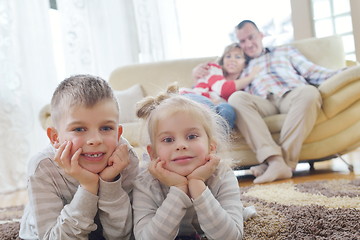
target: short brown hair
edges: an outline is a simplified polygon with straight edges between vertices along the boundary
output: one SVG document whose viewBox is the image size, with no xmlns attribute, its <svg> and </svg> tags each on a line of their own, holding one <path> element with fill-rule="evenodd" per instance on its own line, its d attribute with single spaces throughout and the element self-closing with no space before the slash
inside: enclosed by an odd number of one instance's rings
<svg viewBox="0 0 360 240">
<path fill-rule="evenodd" d="M 240 30 L 241 29 L 245 26 L 244 25 L 248 23 L 253 25 L 257 30 L 259 30 L 257 26 L 253 21 L 249 20 L 244 20 L 240 22 L 236 27 L 236 29 Z"/>
<path fill-rule="evenodd" d="M 61 116 L 61 113 L 67 109 L 76 105 L 81 105 L 87 107 L 92 107 L 97 103 L 102 100 L 108 99 L 112 99 L 116 104 L 118 111 L 119 109 L 118 103 L 113 93 L 113 91 L 106 81 L 99 77 L 90 75 L 74 75 L 62 81 L 58 86 L 54 92 L 52 97 L 51 104 L 51 114 L 53 123 L 56 124 Z"/>
</svg>

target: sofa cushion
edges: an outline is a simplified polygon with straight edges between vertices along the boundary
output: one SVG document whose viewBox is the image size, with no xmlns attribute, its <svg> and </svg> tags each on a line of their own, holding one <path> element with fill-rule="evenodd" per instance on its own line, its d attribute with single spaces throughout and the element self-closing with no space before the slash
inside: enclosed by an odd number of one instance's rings
<svg viewBox="0 0 360 240">
<path fill-rule="evenodd" d="M 341 36 L 336 35 L 327 37 L 319 38 L 313 38 L 298 40 L 290 44 L 295 47 L 307 58 L 311 61 L 321 66 L 331 69 L 337 69 L 345 67 L 345 56 L 344 49 Z"/>
<path fill-rule="evenodd" d="M 142 88 L 140 84 L 136 84 L 124 90 L 115 90 L 114 93 L 118 101 L 120 109 L 120 123 L 134 122 L 138 120 L 136 116 L 136 108 L 135 106 L 137 102 L 141 100 L 144 96 L 144 94 Z"/>
<path fill-rule="evenodd" d="M 128 140 L 129 143 L 134 147 L 138 147 L 146 144 L 144 139 L 142 139 L 142 136 L 145 136 L 144 132 L 144 124 L 142 124 L 142 121 L 138 121 L 134 122 L 122 123 L 123 129 L 123 137 Z"/>
<path fill-rule="evenodd" d="M 360 94 L 358 94 L 360 86 L 359 75 L 360 77 L 360 66 L 353 66 L 338 74 L 330 78 L 320 85 L 319 89 L 323 99 L 323 107 L 324 112 L 328 118 L 331 118 L 339 113 L 343 111 L 356 102 L 360 100 Z"/>
</svg>

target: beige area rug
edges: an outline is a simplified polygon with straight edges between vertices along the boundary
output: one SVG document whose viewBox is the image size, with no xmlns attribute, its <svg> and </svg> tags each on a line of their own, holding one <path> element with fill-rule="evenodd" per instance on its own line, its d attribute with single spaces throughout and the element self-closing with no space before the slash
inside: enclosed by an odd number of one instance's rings
<svg viewBox="0 0 360 240">
<path fill-rule="evenodd" d="M 257 185 L 241 188 L 242 194 L 242 201 L 245 206 L 253 205 L 259 214 L 245 222 L 245 234 L 244 239 L 265 239 L 314 239 L 318 240 L 345 239 L 360 240 L 360 179 L 352 180 L 339 180 L 307 182 L 299 184 L 286 183 L 266 185 Z M 22 215 L 23 207 L 12 207 L 8 208 L 0 208 L 0 240 L 7 240 L 18 239 L 19 221 Z"/>
<path fill-rule="evenodd" d="M 318 240 L 322 239 L 326 240 L 333 239 L 360 239 L 360 179 L 354 180 L 339 180 L 307 182 L 299 184 L 286 183 L 266 185 L 258 185 L 242 188 L 242 201 L 245 206 L 254 205 L 259 215 L 246 221 L 244 226 L 245 232 L 244 239 L 314 239 Z"/>
</svg>

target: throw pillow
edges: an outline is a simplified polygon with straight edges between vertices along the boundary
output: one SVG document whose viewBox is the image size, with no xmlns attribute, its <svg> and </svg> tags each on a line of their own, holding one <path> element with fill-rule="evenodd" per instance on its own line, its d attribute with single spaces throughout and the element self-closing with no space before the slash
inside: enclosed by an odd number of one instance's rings
<svg viewBox="0 0 360 240">
<path fill-rule="evenodd" d="M 135 106 L 137 102 L 141 100 L 144 96 L 144 94 L 142 88 L 140 84 L 136 84 L 127 89 L 119 91 L 120 90 L 114 90 L 115 97 L 116 97 L 119 103 L 120 111 L 120 123 L 134 122 L 137 121 L 136 111 Z"/>
</svg>

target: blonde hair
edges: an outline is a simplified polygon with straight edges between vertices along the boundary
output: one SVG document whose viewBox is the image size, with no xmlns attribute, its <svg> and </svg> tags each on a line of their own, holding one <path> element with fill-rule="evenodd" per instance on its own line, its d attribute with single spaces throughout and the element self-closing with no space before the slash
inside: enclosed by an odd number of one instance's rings
<svg viewBox="0 0 360 240">
<path fill-rule="evenodd" d="M 194 118 L 200 122 L 204 128 L 210 142 L 214 142 L 217 146 L 217 150 L 220 151 L 225 150 L 229 142 L 229 136 L 228 134 L 230 130 L 226 120 L 209 108 L 199 103 L 178 94 L 178 88 L 176 83 L 169 86 L 166 92 L 161 93 L 155 97 L 150 96 L 144 99 L 137 104 L 137 116 L 142 119 L 146 120 L 148 135 L 151 144 L 155 143 L 154 139 L 157 131 L 157 123 L 160 118 L 166 116 L 170 116 L 175 113 L 182 112 L 191 114 Z"/>
<path fill-rule="evenodd" d="M 68 110 L 67 109 L 77 105 L 87 107 L 91 107 L 103 100 L 108 99 L 113 100 L 117 107 L 119 113 L 119 106 L 116 98 L 114 95 L 113 91 L 106 81 L 99 77 L 94 76 L 90 75 L 74 75 L 62 81 L 58 86 L 54 92 L 52 97 L 51 104 L 51 115 L 53 123 L 56 125 L 64 111 Z"/>
</svg>

